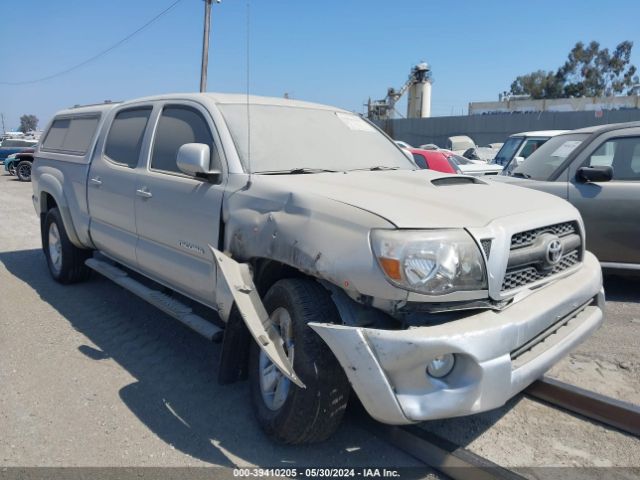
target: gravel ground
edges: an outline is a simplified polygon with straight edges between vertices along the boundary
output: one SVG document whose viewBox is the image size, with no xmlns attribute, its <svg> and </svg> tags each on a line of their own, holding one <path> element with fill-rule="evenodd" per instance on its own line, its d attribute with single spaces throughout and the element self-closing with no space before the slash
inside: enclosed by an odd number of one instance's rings
<svg viewBox="0 0 640 480">
<path fill-rule="evenodd" d="M 0 177 L 0 386 L 0 466 L 289 466 L 293 465 L 378 466 L 420 466 L 418 462 L 360 428 L 356 416 L 348 414 L 344 425 L 331 441 L 314 447 L 285 447 L 272 444 L 261 432 L 252 417 L 246 382 L 222 388 L 215 383 L 219 349 L 141 300 L 98 276 L 89 282 L 65 288 L 50 280 L 40 248 L 38 220 L 31 204 L 31 185 L 18 182 L 9 176 Z M 522 397 L 516 397 L 501 409 L 469 417 L 426 423 L 422 427 L 435 431 L 504 466 L 640 466 L 640 440 Z M 637 345 L 640 322 L 640 282 L 612 277 L 607 279 L 607 320 L 599 332 L 550 372 L 550 376 L 640 405 L 640 356 Z"/>
<path fill-rule="evenodd" d="M 637 345 L 640 338 L 640 279 L 611 276 L 605 276 L 605 288 L 607 299 L 606 319 L 602 328 L 567 358 L 558 364 L 550 371 L 549 375 L 569 383 L 585 388 L 625 401 L 640 405 L 640 350 Z"/>
</svg>

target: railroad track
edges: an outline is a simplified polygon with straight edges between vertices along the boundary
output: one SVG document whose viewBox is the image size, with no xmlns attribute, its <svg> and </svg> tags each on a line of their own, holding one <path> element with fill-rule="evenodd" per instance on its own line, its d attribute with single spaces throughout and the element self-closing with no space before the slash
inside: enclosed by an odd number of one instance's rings
<svg viewBox="0 0 640 480">
<path fill-rule="evenodd" d="M 524 391 L 526 395 L 540 401 L 580 415 L 589 419 L 634 435 L 640 437 L 640 406 L 609 397 L 548 377 L 542 379 L 535 382 Z"/>
<path fill-rule="evenodd" d="M 368 424 L 368 428 L 399 449 L 418 459 L 435 470 L 455 480 L 524 480 L 524 477 L 468 450 L 438 435 L 416 426 L 391 426 L 379 424 L 371 420 Z M 640 407 L 547 377 L 543 377 L 524 390 L 524 394 L 534 399 L 636 436 L 640 436 Z"/>
</svg>

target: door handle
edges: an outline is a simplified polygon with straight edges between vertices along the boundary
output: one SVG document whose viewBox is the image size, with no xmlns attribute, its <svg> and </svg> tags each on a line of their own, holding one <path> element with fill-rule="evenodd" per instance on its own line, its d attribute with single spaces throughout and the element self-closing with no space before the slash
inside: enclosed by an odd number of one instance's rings
<svg viewBox="0 0 640 480">
<path fill-rule="evenodd" d="M 136 190 L 136 195 L 143 198 L 150 198 L 153 196 L 151 192 L 146 189 L 146 187 L 141 188 Z"/>
<path fill-rule="evenodd" d="M 94 177 L 90 179 L 91 184 L 98 186 L 102 185 L 103 182 L 102 181 L 100 177 Z"/>
</svg>

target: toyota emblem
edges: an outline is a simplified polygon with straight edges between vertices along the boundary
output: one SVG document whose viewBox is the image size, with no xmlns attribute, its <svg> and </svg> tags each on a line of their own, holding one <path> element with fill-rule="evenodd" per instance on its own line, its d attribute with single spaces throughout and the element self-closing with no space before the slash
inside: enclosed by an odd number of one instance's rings
<svg viewBox="0 0 640 480">
<path fill-rule="evenodd" d="M 561 242 L 557 238 L 548 244 L 546 252 L 546 258 L 549 265 L 556 265 L 560 260 L 562 256 L 563 251 L 563 247 Z"/>
</svg>

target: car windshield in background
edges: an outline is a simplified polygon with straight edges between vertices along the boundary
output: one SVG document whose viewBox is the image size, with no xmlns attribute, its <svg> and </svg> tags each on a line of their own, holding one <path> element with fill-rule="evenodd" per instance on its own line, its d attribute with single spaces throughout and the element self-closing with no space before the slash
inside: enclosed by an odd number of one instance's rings
<svg viewBox="0 0 640 480">
<path fill-rule="evenodd" d="M 448 158 L 451 160 L 457 165 L 469 165 L 474 163 L 470 161 L 470 160 L 462 156 L 458 155 L 452 155 Z"/>
<path fill-rule="evenodd" d="M 302 173 L 315 173 L 311 170 L 325 170 L 339 171 L 374 168 L 378 170 L 395 169 L 416 169 L 416 165 L 390 140 L 363 119 L 353 114 L 322 109 L 267 105 L 250 105 L 250 163 L 248 145 L 247 104 L 227 104 L 219 106 L 229 128 L 245 170 L 254 173 L 269 173 L 294 171 Z"/>
<path fill-rule="evenodd" d="M 2 144 L 1 146 L 7 148 L 22 148 L 31 147 L 37 143 L 24 140 L 5 140 Z"/>
<path fill-rule="evenodd" d="M 550 179 L 562 165 L 567 157 L 588 137 L 588 134 L 579 134 L 574 134 L 560 135 L 550 139 L 529 156 L 521 165 L 513 170 L 513 176 L 519 177 L 530 178 L 536 180 L 546 181 Z"/>
<path fill-rule="evenodd" d="M 523 137 L 510 137 L 504 144 L 498 152 L 492 162 L 500 165 L 504 165 L 512 158 L 519 147 L 523 140 Z"/>
</svg>

